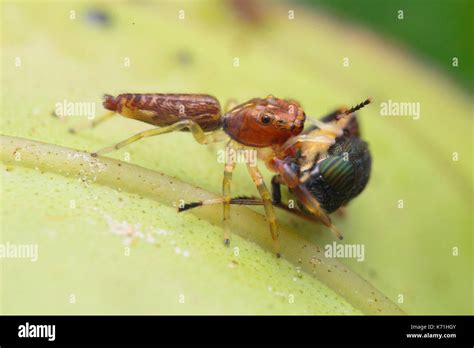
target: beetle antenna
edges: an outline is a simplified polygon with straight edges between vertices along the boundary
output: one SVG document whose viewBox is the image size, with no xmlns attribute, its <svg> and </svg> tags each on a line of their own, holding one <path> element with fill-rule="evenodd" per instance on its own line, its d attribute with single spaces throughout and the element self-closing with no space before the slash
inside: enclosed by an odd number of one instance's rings
<svg viewBox="0 0 474 348">
<path fill-rule="evenodd" d="M 364 101 L 357 105 L 345 111 L 344 112 L 345 115 L 348 115 L 354 112 L 359 110 L 372 102 L 372 98 L 370 97 Z"/>
</svg>

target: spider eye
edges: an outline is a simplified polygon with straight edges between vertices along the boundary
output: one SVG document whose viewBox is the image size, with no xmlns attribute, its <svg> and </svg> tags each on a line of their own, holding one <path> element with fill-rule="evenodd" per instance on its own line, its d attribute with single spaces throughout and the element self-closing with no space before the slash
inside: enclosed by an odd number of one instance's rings
<svg viewBox="0 0 474 348">
<path fill-rule="evenodd" d="M 266 114 L 262 116 L 261 119 L 262 123 L 267 124 L 270 122 L 271 118 L 269 115 Z"/>
</svg>

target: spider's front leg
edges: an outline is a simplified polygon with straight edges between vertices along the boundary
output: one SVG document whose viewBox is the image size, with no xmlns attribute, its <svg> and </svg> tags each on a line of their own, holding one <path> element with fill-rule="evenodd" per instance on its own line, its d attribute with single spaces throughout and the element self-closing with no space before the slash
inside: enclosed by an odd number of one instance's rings
<svg viewBox="0 0 474 348">
<path fill-rule="evenodd" d="M 265 184 L 262 176 L 260 172 L 257 167 L 248 162 L 247 164 L 247 168 L 251 176 L 253 181 L 257 188 L 262 199 L 264 207 L 267 220 L 269 224 L 270 228 L 271 235 L 274 242 L 274 246 L 277 257 L 281 256 L 280 252 L 280 248 L 278 236 L 278 231 L 274 209 L 270 193 Z"/>
<path fill-rule="evenodd" d="M 222 141 L 221 133 L 217 132 L 205 133 L 203 129 L 195 122 L 191 120 L 182 120 L 171 125 L 148 130 L 141 132 L 125 140 L 114 145 L 103 148 L 93 153 L 92 156 L 94 157 L 115 151 L 134 142 L 144 138 L 168 133 L 181 130 L 186 128 L 190 130 L 196 141 L 201 144 L 208 144 L 213 142 Z"/>
<path fill-rule="evenodd" d="M 224 170 L 224 174 L 222 187 L 223 197 L 223 218 L 224 238 L 224 242 L 226 245 L 230 245 L 230 209 L 231 193 L 230 188 L 232 177 L 233 170 L 235 169 L 235 164 L 233 156 L 225 156 L 227 157 Z M 229 142 L 226 147 L 225 153 L 230 153 L 230 151 L 233 151 L 231 142 Z"/>
<path fill-rule="evenodd" d="M 82 130 L 89 128 L 94 128 L 98 125 L 108 120 L 117 114 L 113 111 L 109 111 L 96 118 L 90 123 L 87 124 L 85 123 L 81 125 L 74 127 L 69 128 L 69 132 L 73 134 L 75 134 Z"/>
</svg>

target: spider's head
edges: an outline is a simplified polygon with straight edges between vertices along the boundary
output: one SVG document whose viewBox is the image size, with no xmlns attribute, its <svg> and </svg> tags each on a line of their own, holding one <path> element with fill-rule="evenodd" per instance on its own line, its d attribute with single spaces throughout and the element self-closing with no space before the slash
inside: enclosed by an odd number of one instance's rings
<svg viewBox="0 0 474 348">
<path fill-rule="evenodd" d="M 224 115 L 223 120 L 223 128 L 226 133 L 236 141 L 244 145 L 258 147 L 266 147 L 274 145 L 283 144 L 288 138 L 298 135 L 304 129 L 305 115 L 303 110 L 297 102 L 276 98 L 271 95 L 264 99 L 256 98 L 249 101 L 234 108 Z"/>
</svg>

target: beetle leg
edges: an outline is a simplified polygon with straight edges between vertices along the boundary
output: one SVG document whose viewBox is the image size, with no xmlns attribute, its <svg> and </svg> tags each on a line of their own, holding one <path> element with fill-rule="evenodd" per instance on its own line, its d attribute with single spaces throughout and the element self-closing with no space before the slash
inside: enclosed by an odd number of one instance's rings
<svg viewBox="0 0 474 348">
<path fill-rule="evenodd" d="M 277 257 L 280 257 L 280 247 L 278 237 L 278 230 L 275 216 L 274 207 L 273 207 L 270 194 L 264 182 L 261 174 L 257 167 L 252 165 L 251 163 L 247 163 L 247 168 L 259 192 L 262 199 L 265 211 L 266 216 L 270 226 L 270 230 L 272 238 L 274 242 L 274 246 Z"/>
<path fill-rule="evenodd" d="M 191 120 L 183 120 L 169 126 L 156 128 L 144 131 L 137 134 L 127 139 L 112 146 L 106 147 L 99 150 L 93 153 L 92 152 L 92 156 L 96 156 L 105 154 L 119 149 L 144 138 L 168 133 L 181 130 L 185 128 L 189 129 L 197 142 L 201 144 L 207 144 L 213 142 L 223 140 L 211 133 L 206 134 L 203 130 L 198 124 Z"/>
<path fill-rule="evenodd" d="M 272 194 L 272 204 L 277 207 L 295 215 L 311 221 L 320 221 L 313 216 L 306 214 L 298 209 L 290 208 L 289 203 L 286 204 L 282 202 L 281 197 L 281 184 L 285 184 L 282 179 L 280 175 L 274 175 L 271 182 L 272 186 L 271 192 Z"/>
<path fill-rule="evenodd" d="M 281 181 L 281 177 L 278 175 L 274 175 L 272 178 L 271 185 L 272 203 L 276 205 L 277 204 L 281 203 L 281 190 L 280 186 L 282 182 Z"/>
<path fill-rule="evenodd" d="M 330 217 L 322 207 L 318 201 L 300 182 L 297 174 L 285 161 L 274 158 L 274 164 L 281 179 L 291 190 L 291 191 L 298 200 L 306 209 L 309 212 L 316 218 L 330 229 L 335 234 L 338 239 L 342 240 L 343 236 L 332 222 Z"/>
<path fill-rule="evenodd" d="M 309 220 L 315 221 L 316 219 L 312 216 L 301 211 L 299 209 L 291 208 L 290 207 L 289 203 L 283 203 L 281 199 L 281 185 L 285 183 L 280 175 L 274 175 L 271 182 L 272 188 L 271 187 L 272 199 L 272 204 L 277 207 L 295 215 L 303 218 Z"/>
<path fill-rule="evenodd" d="M 315 197 L 303 186 L 299 185 L 291 189 L 293 193 L 309 212 L 310 212 L 320 221 L 329 228 L 338 239 L 342 240 L 343 238 L 342 234 L 332 222 L 330 217 L 322 207 Z"/>
</svg>

